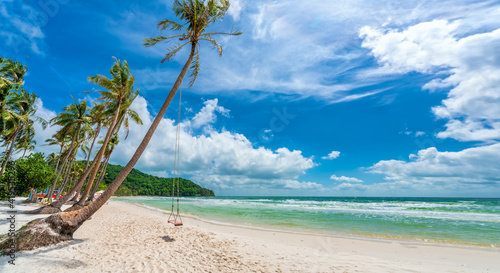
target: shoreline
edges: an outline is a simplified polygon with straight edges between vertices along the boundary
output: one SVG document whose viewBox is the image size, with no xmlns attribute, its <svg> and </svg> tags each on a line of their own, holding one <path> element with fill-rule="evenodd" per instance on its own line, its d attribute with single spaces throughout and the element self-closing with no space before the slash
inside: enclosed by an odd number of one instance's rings
<svg viewBox="0 0 500 273">
<path fill-rule="evenodd" d="M 177 227 L 167 223 L 168 212 L 147 208 L 142 205 L 114 200 L 105 205 L 76 231 L 73 240 L 37 250 L 17 253 L 16 266 L 9 266 L 5 257 L 0 258 L 0 272 L 28 272 L 36 267 L 39 271 L 64 272 L 227 272 L 493 272 L 500 267 L 500 252 L 496 249 L 435 245 L 393 240 L 365 240 L 308 234 L 301 234 L 261 230 L 219 225 L 205 222 L 189 217 L 183 218 L 185 226 Z M 33 206 L 18 205 L 19 209 L 32 209 Z M 6 211 L 3 205 L 0 212 L 3 219 Z M 2 220 L 0 233 L 4 233 L 5 225 Z M 17 214 L 20 222 L 25 215 Z"/>
<path fill-rule="evenodd" d="M 298 228 L 288 227 L 284 227 L 280 228 L 272 225 L 256 224 L 255 226 L 231 222 L 225 222 L 221 220 L 201 217 L 187 213 L 181 213 L 181 219 L 190 219 L 212 225 L 217 226 L 224 226 L 250 230 L 270 232 L 294 234 L 297 235 L 305 235 L 346 239 L 360 240 L 378 242 L 384 242 L 389 243 L 395 241 L 400 243 L 417 244 L 433 246 L 458 247 L 469 248 L 473 249 L 477 248 L 487 250 L 496 251 L 500 251 L 500 246 L 489 244 L 479 244 L 456 241 L 438 240 L 409 237 L 384 235 L 357 233 L 331 232 L 333 233 L 322 232 L 318 229 L 316 231 Z M 162 213 L 169 215 L 169 211 L 142 204 L 117 200 L 113 200 L 116 202 L 122 202 Z"/>
<path fill-rule="evenodd" d="M 212 224 L 218 226 L 224 226 L 240 228 L 251 230 L 290 233 L 290 234 L 322 236 L 336 238 L 373 241 L 389 242 L 396 241 L 403 243 L 454 247 L 473 248 L 471 249 L 478 248 L 495 251 L 500 251 L 500 245 L 475 243 L 471 242 L 432 239 L 428 239 L 416 237 L 391 235 L 348 232 L 339 232 L 317 229 L 307 229 L 299 227 L 279 226 L 259 223 L 259 224 L 236 222 L 232 222 L 228 219 L 220 219 L 200 216 L 187 213 L 181 213 L 182 218 L 189 218 L 209 224 Z M 163 213 L 169 214 L 171 212 L 164 209 L 158 208 L 143 204 L 114 199 L 114 201 L 123 202 Z"/>
</svg>

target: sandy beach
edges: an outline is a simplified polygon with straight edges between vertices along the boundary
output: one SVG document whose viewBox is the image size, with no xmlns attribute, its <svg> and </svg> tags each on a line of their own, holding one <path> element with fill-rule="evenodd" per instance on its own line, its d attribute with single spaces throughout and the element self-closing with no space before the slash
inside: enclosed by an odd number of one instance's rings
<svg viewBox="0 0 500 273">
<path fill-rule="evenodd" d="M 493 248 L 453 245 L 439 245 L 413 241 L 349 238 L 259 230 L 225 225 L 217 225 L 184 216 L 184 227 L 175 227 L 167 222 L 168 214 L 136 205 L 112 200 L 105 205 L 74 234 L 74 240 L 51 247 L 26 252 L 16 253 L 15 265 L 8 264 L 9 257 L 0 257 L 0 272 L 103 272 L 500 272 L 500 250 Z M 25 210 L 33 209 L 32 205 L 28 206 L 17 203 L 16 228 L 39 216 L 20 214 Z M 0 232 L 5 234 L 8 230 L 8 207 L 2 204 Z"/>
</svg>

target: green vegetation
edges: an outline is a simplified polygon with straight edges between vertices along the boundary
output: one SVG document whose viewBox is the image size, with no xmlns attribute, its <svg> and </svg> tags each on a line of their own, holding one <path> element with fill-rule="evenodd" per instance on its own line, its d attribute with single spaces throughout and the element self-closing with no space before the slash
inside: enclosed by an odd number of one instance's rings
<svg viewBox="0 0 500 273">
<path fill-rule="evenodd" d="M 29 193 L 29 189 L 32 188 L 44 189 L 50 185 L 55 176 L 53 167 L 50 166 L 45 159 L 43 153 L 36 153 L 24 158 L 21 158 L 15 161 L 9 161 L 5 173 L 0 178 L 0 199 L 6 199 L 11 196 L 7 188 L 8 185 L 15 184 L 16 195 L 21 196 L 19 195 L 25 196 Z"/>
<path fill-rule="evenodd" d="M 173 178 L 163 178 L 143 173 L 143 172 L 133 169 L 115 193 L 115 195 L 122 196 L 137 196 L 141 195 L 146 196 L 171 196 L 172 192 L 172 183 Z M 180 185 L 180 196 L 214 196 L 213 191 L 202 187 L 189 180 L 181 178 L 179 183 Z M 109 164 L 103 182 L 107 185 L 111 184 L 114 179 L 123 168 L 122 166 Z"/>
</svg>

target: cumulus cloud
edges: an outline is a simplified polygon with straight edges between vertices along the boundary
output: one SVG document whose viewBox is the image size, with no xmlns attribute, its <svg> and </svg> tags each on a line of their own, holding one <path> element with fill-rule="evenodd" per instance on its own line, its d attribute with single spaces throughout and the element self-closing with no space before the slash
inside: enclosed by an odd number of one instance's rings
<svg viewBox="0 0 500 273">
<path fill-rule="evenodd" d="M 190 123 L 185 125 L 192 128 L 199 128 L 206 125 L 211 124 L 215 122 L 217 117 L 216 113 L 219 113 L 226 117 L 229 117 L 229 110 L 223 107 L 218 105 L 218 99 L 214 99 L 212 100 L 208 100 L 204 102 L 204 106 L 192 119 L 192 121 L 187 121 Z"/>
<path fill-rule="evenodd" d="M 333 151 L 326 156 L 322 157 L 322 159 L 329 160 L 338 158 L 340 156 L 340 152 L 338 151 Z"/>
<path fill-rule="evenodd" d="M 369 168 L 370 172 L 384 175 L 385 180 L 402 183 L 419 184 L 429 184 L 436 185 L 441 184 L 453 187 L 459 184 L 494 185 L 500 185 L 500 169 L 498 163 L 500 160 L 500 143 L 495 144 L 470 148 L 457 152 L 441 152 L 433 147 L 424 150 L 420 150 L 417 154 L 412 154 L 409 161 L 395 160 L 387 160 L 381 161 Z"/>
<path fill-rule="evenodd" d="M 424 88 L 430 90 L 448 90 L 448 97 L 438 106 L 434 107 L 432 111 L 438 118 L 447 119 L 446 129 L 436 135 L 441 138 L 452 138 L 462 141 L 494 141 L 500 139 L 500 106 L 500 53 L 498 49 L 500 45 L 500 27 L 489 32 L 470 34 L 459 33 L 465 28 L 471 26 L 464 25 L 464 21 L 435 20 L 430 22 L 419 23 L 404 30 L 382 30 L 371 27 L 362 28 L 360 34 L 364 39 L 363 46 L 370 49 L 372 54 L 382 66 L 383 73 L 402 73 L 417 72 L 427 74 L 436 74 L 438 78 L 427 83 Z"/>
<path fill-rule="evenodd" d="M 230 111 L 219 105 L 217 99 L 204 101 L 204 106 L 194 117 L 193 121 L 185 121 L 181 123 L 180 144 L 180 175 L 192 177 L 195 181 L 205 185 L 221 189 L 246 187 L 255 188 L 264 188 L 301 189 L 319 188 L 322 186 L 314 182 L 302 182 L 296 180 L 315 165 L 312 159 L 303 156 L 301 151 L 293 150 L 283 147 L 273 151 L 264 147 L 254 148 L 252 144 L 244 135 L 223 130 L 216 130 L 212 126 L 216 119 L 217 114 L 224 116 Z M 173 170 L 176 125 L 174 120 L 164 118 L 157 129 L 146 150 L 138 163 L 137 167 L 145 172 L 160 174 L 171 174 Z M 143 137 L 152 120 L 147 107 L 147 102 L 144 98 L 139 96 L 130 107 L 139 113 L 144 122 L 143 126 L 132 124 L 129 139 L 120 141 L 120 145 L 112 157 L 113 162 L 123 164 L 132 156 Z M 200 126 L 204 129 L 198 134 L 194 133 Z"/>
<path fill-rule="evenodd" d="M 41 125 L 36 121 L 34 127 L 36 133 L 34 139 L 37 143 L 36 147 L 36 151 L 45 153 L 47 155 L 51 153 L 58 153 L 60 147 L 50 146 L 45 146 L 45 140 L 52 138 L 52 135 L 54 135 L 60 127 L 56 125 L 54 126 L 49 126 L 44 130 Z M 37 99 L 35 103 L 37 110 L 35 115 L 42 118 L 48 122 L 57 115 L 57 113 L 44 107 L 42 99 Z"/>
<path fill-rule="evenodd" d="M 338 177 L 335 175 L 333 175 L 329 178 L 336 181 L 345 182 L 357 183 L 361 183 L 364 181 L 353 177 L 349 177 L 343 176 Z"/>
</svg>

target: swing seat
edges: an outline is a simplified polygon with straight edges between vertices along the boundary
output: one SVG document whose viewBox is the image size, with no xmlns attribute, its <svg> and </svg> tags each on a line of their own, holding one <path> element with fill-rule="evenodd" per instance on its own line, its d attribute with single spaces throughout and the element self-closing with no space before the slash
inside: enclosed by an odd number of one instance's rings
<svg viewBox="0 0 500 273">
<path fill-rule="evenodd" d="M 175 220 L 170 220 L 167 222 L 171 223 L 175 223 Z"/>
<path fill-rule="evenodd" d="M 174 226 L 183 226 L 183 223 L 181 222 L 176 222 L 178 223 L 174 223 Z"/>
</svg>

